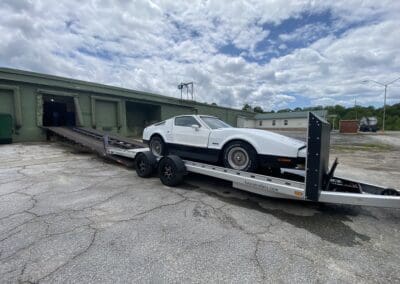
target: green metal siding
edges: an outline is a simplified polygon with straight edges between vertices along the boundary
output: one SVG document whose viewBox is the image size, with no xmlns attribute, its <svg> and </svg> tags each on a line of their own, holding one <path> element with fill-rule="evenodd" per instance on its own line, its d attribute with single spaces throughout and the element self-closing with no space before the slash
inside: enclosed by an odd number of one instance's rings
<svg viewBox="0 0 400 284">
<path fill-rule="evenodd" d="M 198 111 L 198 114 L 202 114 L 211 115 L 215 116 L 223 120 L 229 124 L 233 126 L 237 126 L 237 120 L 238 116 L 243 116 L 252 117 L 253 115 L 254 114 L 250 113 L 239 110 L 224 108 L 208 105 L 197 105 L 196 107 Z"/>
<path fill-rule="evenodd" d="M 157 122 L 161 120 L 161 106 L 156 104 L 146 104 L 130 101 L 125 102 L 126 109 L 127 131 L 127 136 L 141 137 L 143 129 L 147 126 L 153 123 Z"/>
<path fill-rule="evenodd" d="M 96 125 L 97 129 L 101 130 L 108 131 L 118 132 L 118 106 L 116 102 L 113 102 L 101 100 L 96 100 Z"/>
<path fill-rule="evenodd" d="M 13 99 L 13 94 L 11 90 L 4 90 L 0 89 L 0 95 L 1 99 L 0 108 L 0 113 L 6 113 L 12 115 L 10 116 L 14 116 L 14 112 L 13 107 L 14 104 Z"/>
<path fill-rule="evenodd" d="M 20 85 L 21 97 L 22 119 L 22 123 L 21 128 L 18 129 L 14 137 L 16 141 L 39 141 L 45 138 L 36 124 L 36 94 L 33 86 Z"/>
<path fill-rule="evenodd" d="M 172 117 L 177 115 L 186 114 L 195 114 L 196 112 L 195 108 L 177 106 L 171 105 L 160 105 L 162 106 L 161 111 L 161 120 L 164 120 Z"/>
<path fill-rule="evenodd" d="M 94 118 L 99 129 L 111 127 L 113 132 L 119 128 L 118 133 L 122 135 L 140 137 L 144 127 L 156 121 L 167 119 L 173 116 L 184 114 L 205 114 L 219 117 L 232 125 L 236 125 L 238 116 L 253 117 L 253 113 L 188 101 L 182 101 L 178 99 L 142 92 L 70 79 L 11 69 L 0 68 L 0 85 L 15 88 L 13 89 L 0 89 L 0 112 L 10 113 L 15 120 L 15 110 L 18 110 L 18 105 L 14 101 L 20 99 L 21 118 L 20 127 L 14 122 L 13 140 L 17 142 L 22 141 L 36 141 L 45 140 L 45 132 L 38 126 L 42 125 L 43 98 L 48 92 L 60 95 L 74 96 L 74 104 L 79 103 L 83 127 L 92 127 Z M 107 107 L 100 102 L 104 101 L 110 102 Z M 93 101 L 95 101 L 95 112 L 93 118 Z M 13 95 L 14 90 L 18 90 L 18 96 Z"/>
</svg>

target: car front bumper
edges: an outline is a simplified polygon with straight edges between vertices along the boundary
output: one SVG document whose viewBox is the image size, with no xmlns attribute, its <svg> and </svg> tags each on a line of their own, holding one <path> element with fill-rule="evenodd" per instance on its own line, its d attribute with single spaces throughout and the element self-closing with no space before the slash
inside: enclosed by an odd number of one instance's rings
<svg viewBox="0 0 400 284">
<path fill-rule="evenodd" d="M 259 160 L 260 166 L 264 168 L 268 167 L 275 168 L 289 168 L 304 167 L 305 165 L 306 159 L 302 157 L 285 157 L 279 156 L 263 155 L 259 155 Z"/>
</svg>

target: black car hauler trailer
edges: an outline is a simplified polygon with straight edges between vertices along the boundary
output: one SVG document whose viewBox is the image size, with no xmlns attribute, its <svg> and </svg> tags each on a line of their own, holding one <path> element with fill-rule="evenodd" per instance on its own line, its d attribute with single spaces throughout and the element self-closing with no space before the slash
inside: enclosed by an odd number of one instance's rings
<svg viewBox="0 0 400 284">
<path fill-rule="evenodd" d="M 181 183 L 187 173 L 191 172 L 225 180 L 232 182 L 232 187 L 266 196 L 327 203 L 359 205 L 400 208 L 400 194 L 397 190 L 338 177 L 334 173 L 338 163 L 336 159 L 329 170 L 330 125 L 326 121 L 310 112 L 308 123 L 306 168 L 304 175 L 304 182 L 241 171 L 198 162 L 181 159 L 177 156 L 171 155 L 160 158 L 156 158 L 148 149 L 126 149 L 109 145 L 108 138 L 104 138 L 104 145 L 107 155 L 135 159 L 136 171 L 139 176 L 144 177 L 152 176 L 154 172 L 158 170 L 159 178 L 164 185 L 175 186 Z"/>
<path fill-rule="evenodd" d="M 304 181 L 300 182 L 289 178 L 276 177 L 235 170 L 214 165 L 181 159 L 177 156 L 170 155 L 160 158 L 156 158 L 143 143 L 114 135 L 108 135 L 93 129 L 56 127 L 48 127 L 44 129 L 75 143 L 87 147 L 100 155 L 128 166 L 136 166 L 136 172 L 141 177 L 151 177 L 157 170 L 162 183 L 169 186 L 174 186 L 182 182 L 187 173 L 191 172 L 230 181 L 235 188 L 265 196 L 271 197 L 339 204 L 364 205 L 370 206 L 400 208 L 400 200 L 399 191 L 358 181 L 350 180 L 338 177 L 334 174 L 337 164 L 337 159 L 329 170 L 330 125 L 325 121 L 310 112 L 308 128 L 306 168 L 303 172 Z"/>
</svg>

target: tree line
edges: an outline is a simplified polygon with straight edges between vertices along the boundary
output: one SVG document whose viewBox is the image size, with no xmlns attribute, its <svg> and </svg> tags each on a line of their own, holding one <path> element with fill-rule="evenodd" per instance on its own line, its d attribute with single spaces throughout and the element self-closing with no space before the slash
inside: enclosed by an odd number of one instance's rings
<svg viewBox="0 0 400 284">
<path fill-rule="evenodd" d="M 376 117 L 378 120 L 378 126 L 381 130 L 382 126 L 383 116 L 383 107 L 376 108 L 373 106 L 363 107 L 365 106 L 355 106 L 347 108 L 341 105 L 337 105 L 333 106 L 322 106 L 308 107 L 300 108 L 302 107 L 297 107 L 293 109 L 287 108 L 276 111 L 278 113 L 283 112 L 304 111 L 323 110 L 328 110 L 328 115 L 336 115 L 336 120 L 331 117 L 327 117 L 330 123 L 335 123 L 334 128 L 337 129 L 339 124 L 339 120 L 359 120 L 363 117 Z M 400 130 L 400 103 L 392 105 L 386 105 L 386 113 L 385 130 Z M 242 109 L 244 110 L 251 111 L 258 113 L 275 113 L 275 111 L 266 112 L 259 106 L 252 107 L 251 105 L 245 104 Z"/>
</svg>

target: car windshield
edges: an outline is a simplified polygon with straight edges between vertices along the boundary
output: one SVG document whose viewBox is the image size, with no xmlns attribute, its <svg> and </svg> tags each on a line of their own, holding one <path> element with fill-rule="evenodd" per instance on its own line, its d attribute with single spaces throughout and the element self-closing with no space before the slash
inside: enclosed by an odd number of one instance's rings
<svg viewBox="0 0 400 284">
<path fill-rule="evenodd" d="M 233 127 L 228 124 L 217 118 L 213 117 L 205 116 L 201 116 L 201 118 L 205 124 L 206 123 L 211 129 L 228 128 Z"/>
</svg>

